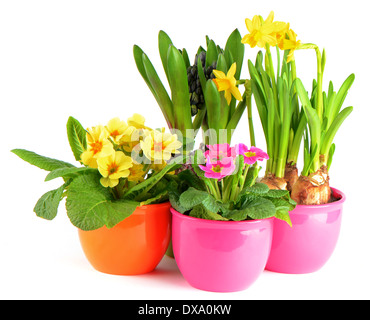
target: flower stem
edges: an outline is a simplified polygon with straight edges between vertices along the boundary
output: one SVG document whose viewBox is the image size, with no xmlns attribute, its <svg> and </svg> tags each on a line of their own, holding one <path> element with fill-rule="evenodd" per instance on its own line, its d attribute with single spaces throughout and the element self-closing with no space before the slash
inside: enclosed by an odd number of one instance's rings
<svg viewBox="0 0 370 320">
<path fill-rule="evenodd" d="M 252 96 L 251 81 L 247 80 L 246 81 L 245 85 L 246 95 L 246 101 L 248 116 L 249 131 L 250 137 L 251 146 L 256 146 L 254 129 L 252 113 Z"/>
</svg>

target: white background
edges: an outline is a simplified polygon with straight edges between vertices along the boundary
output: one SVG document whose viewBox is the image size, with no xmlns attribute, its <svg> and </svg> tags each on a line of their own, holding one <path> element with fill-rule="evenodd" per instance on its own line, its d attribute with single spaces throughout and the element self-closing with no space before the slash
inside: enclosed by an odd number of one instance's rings
<svg viewBox="0 0 370 320">
<path fill-rule="evenodd" d="M 341 1 L 200 1 L 68 1 L 34 1 L 2 0 L 0 4 L 0 149 L 1 153 L 0 268 L 0 299 L 370 299 L 370 271 L 368 186 L 369 174 L 369 80 L 368 11 L 363 0 Z M 223 47 L 230 32 L 238 28 L 243 36 L 247 33 L 244 20 L 258 13 L 265 17 L 274 9 L 276 20 L 289 22 L 302 41 L 315 43 L 327 49 L 327 63 L 324 77 L 325 87 L 332 79 L 337 90 L 346 77 L 354 71 L 357 77 L 344 105 L 354 105 L 354 111 L 341 128 L 335 140 L 337 149 L 331 171 L 331 185 L 342 190 L 346 195 L 342 228 L 336 250 L 327 264 L 318 272 L 305 275 L 284 275 L 265 271 L 251 287 L 243 292 L 224 294 L 204 292 L 190 287 L 179 272 L 174 260 L 165 257 L 154 272 L 146 275 L 128 277 L 106 275 L 93 270 L 83 255 L 75 228 L 69 222 L 62 202 L 57 218 L 51 222 L 36 218 L 33 208 L 40 195 L 59 186 L 61 181 L 43 182 L 46 172 L 25 163 L 9 151 L 14 148 L 24 148 L 41 154 L 73 163 L 74 159 L 69 147 L 65 127 L 68 118 L 71 114 L 86 127 L 105 123 L 116 115 L 124 119 L 138 111 L 146 117 L 148 125 L 154 127 L 164 126 L 165 122 L 153 97 L 137 70 L 131 49 L 136 43 L 147 53 L 166 84 L 157 47 L 158 30 L 165 30 L 179 48 L 185 47 L 192 58 L 200 44 L 205 45 L 206 34 Z M 299 76 L 309 90 L 315 74 L 315 55 L 313 51 L 297 51 L 296 58 Z M 249 142 L 247 123 L 244 117 L 235 135 L 234 142 Z M 258 117 L 254 108 L 258 145 L 264 148 L 264 138 L 261 134 Z M 255 59 L 257 49 L 246 48 L 245 59 Z M 249 77 L 245 67 L 242 76 Z"/>
</svg>

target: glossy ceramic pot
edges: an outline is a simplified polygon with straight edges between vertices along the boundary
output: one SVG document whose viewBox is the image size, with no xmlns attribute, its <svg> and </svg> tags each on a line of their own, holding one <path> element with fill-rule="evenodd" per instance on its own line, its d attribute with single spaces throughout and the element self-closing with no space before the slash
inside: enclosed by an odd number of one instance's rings
<svg viewBox="0 0 370 320">
<path fill-rule="evenodd" d="M 111 229 L 105 227 L 92 231 L 78 231 L 82 248 L 90 264 L 97 270 L 104 273 L 119 275 L 134 275 L 147 273 L 154 270 L 163 257 L 169 244 L 171 232 L 171 216 L 169 203 L 163 203 L 138 207 L 133 214 L 121 222 Z"/>
<path fill-rule="evenodd" d="M 269 254 L 271 245 L 273 228 L 273 218 L 269 219 L 237 222 L 231 221 L 214 221 L 190 217 L 182 214 L 171 208 L 172 216 L 172 239 L 174 255 L 180 271 L 190 285 L 199 289 L 216 292 L 231 292 L 245 290 L 257 279 L 264 270 Z"/>
<path fill-rule="evenodd" d="M 341 224 L 343 204 L 345 201 L 345 195 L 337 189 L 332 188 L 333 196 L 339 200 L 323 205 L 298 205 L 290 214 L 293 226 L 289 227 L 285 222 L 277 219 L 274 220 L 274 232 L 270 256 L 267 263 L 266 269 L 272 271 L 281 273 L 296 274 L 312 273 L 320 269 L 328 261 L 334 250 L 339 236 Z"/>
</svg>

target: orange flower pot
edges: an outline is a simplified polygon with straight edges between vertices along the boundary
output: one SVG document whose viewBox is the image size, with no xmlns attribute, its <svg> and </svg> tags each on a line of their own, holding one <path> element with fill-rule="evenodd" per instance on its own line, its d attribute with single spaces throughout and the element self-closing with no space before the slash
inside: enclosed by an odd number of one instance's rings
<svg viewBox="0 0 370 320">
<path fill-rule="evenodd" d="M 97 230 L 89 231 L 78 230 L 81 244 L 84 252 L 88 260 L 95 269 L 104 273 L 119 275 L 134 275 L 147 273 L 154 270 L 163 257 L 169 244 L 171 233 L 171 216 L 170 209 L 171 205 L 168 201 L 167 203 L 142 206 L 137 208 L 132 215 L 110 229 L 103 227 Z"/>
</svg>

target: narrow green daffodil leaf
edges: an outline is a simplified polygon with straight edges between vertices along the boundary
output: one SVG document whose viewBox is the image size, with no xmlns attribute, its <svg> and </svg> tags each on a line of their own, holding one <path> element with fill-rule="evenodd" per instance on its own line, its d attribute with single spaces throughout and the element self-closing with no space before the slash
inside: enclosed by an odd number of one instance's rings
<svg viewBox="0 0 370 320">
<path fill-rule="evenodd" d="M 353 74 L 351 74 L 344 82 L 338 92 L 335 99 L 334 105 L 332 107 L 333 111 L 333 118 L 336 117 L 340 110 L 348 93 L 348 92 L 352 85 L 355 79 L 355 75 Z"/>
<path fill-rule="evenodd" d="M 311 103 L 306 90 L 305 89 L 300 79 L 298 78 L 297 78 L 295 83 L 298 95 L 301 101 L 304 110 L 306 115 L 310 130 L 311 136 L 311 145 L 315 145 L 316 144 L 320 145 L 321 129 L 321 125 L 319 117 L 315 109 L 312 108 Z"/>
<path fill-rule="evenodd" d="M 344 121 L 349 115 L 353 110 L 353 107 L 348 107 L 344 109 L 343 109 L 334 120 L 333 122 L 326 133 L 326 134 L 322 142 L 321 151 L 320 153 L 325 157 L 326 161 L 327 161 L 330 149 L 335 136 L 338 130 Z"/>
</svg>

